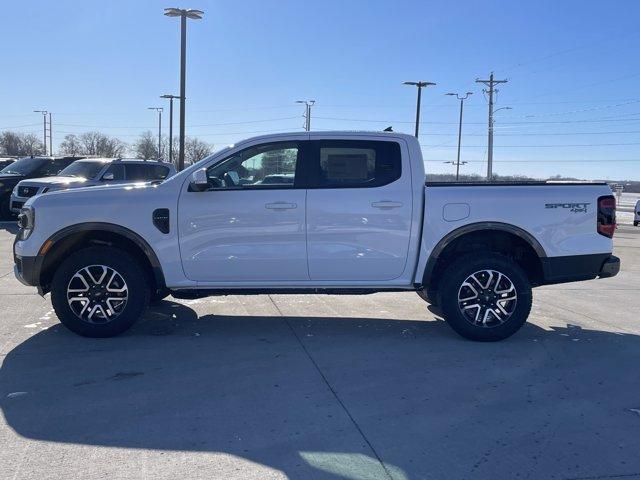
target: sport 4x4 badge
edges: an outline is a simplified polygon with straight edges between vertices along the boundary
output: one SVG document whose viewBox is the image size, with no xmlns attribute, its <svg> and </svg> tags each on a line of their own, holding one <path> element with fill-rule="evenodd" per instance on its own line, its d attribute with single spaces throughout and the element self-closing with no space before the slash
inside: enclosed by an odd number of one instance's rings
<svg viewBox="0 0 640 480">
<path fill-rule="evenodd" d="M 587 206 L 591 204 L 587 202 L 588 203 L 549 203 L 545 204 L 545 209 L 555 209 L 559 208 L 568 209 L 574 213 L 587 213 Z"/>
</svg>

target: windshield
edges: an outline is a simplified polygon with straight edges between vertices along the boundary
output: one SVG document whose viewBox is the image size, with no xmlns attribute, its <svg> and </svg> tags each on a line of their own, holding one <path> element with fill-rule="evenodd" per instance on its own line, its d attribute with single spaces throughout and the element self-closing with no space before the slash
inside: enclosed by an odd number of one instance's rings
<svg viewBox="0 0 640 480">
<path fill-rule="evenodd" d="M 0 170 L 0 174 L 14 174 L 27 175 L 31 173 L 35 170 L 39 168 L 47 159 L 40 158 L 34 157 L 25 157 L 27 158 L 22 158 Z"/>
<path fill-rule="evenodd" d="M 93 179 L 102 169 L 105 165 L 105 162 L 101 161 L 77 161 L 64 168 L 59 174 L 59 176 L 74 177 L 80 177 L 88 179 Z"/>
</svg>

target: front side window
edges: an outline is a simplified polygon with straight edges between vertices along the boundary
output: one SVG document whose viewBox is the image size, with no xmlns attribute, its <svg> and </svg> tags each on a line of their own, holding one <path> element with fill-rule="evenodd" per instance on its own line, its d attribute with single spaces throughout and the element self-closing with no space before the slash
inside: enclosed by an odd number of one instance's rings
<svg viewBox="0 0 640 480">
<path fill-rule="evenodd" d="M 207 169 L 207 175 L 210 185 L 209 189 L 246 189 L 269 188 L 294 188 L 299 155 L 299 146 L 297 142 L 279 142 L 251 147 L 236 154 Z"/>
<path fill-rule="evenodd" d="M 106 180 L 105 177 L 106 175 L 108 178 L 108 174 L 112 174 L 113 178 L 108 181 L 124 181 L 125 179 L 124 165 L 120 163 L 112 163 L 105 172 L 102 176 L 102 180 Z"/>
<path fill-rule="evenodd" d="M 315 180 L 312 182 L 316 188 L 369 187 L 377 187 L 389 184 L 401 177 L 401 156 L 399 144 L 395 142 L 344 140 L 327 140 L 317 142 L 317 163 L 313 166 Z"/>
</svg>

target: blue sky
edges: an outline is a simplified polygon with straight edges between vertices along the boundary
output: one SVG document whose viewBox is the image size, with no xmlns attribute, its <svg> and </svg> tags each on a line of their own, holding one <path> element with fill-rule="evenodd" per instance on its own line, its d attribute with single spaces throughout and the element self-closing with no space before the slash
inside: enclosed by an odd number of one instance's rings
<svg viewBox="0 0 640 480">
<path fill-rule="evenodd" d="M 500 87 L 496 107 L 513 107 L 496 114 L 495 172 L 541 176 L 560 174 L 589 178 L 640 179 L 640 29 L 640 1 L 459 1 L 455 2 L 370 0 L 274 1 L 191 0 L 183 4 L 160 1 L 12 0 L 5 2 L 0 40 L 3 68 L 0 77 L 0 127 L 41 134 L 41 117 L 31 110 L 46 108 L 54 114 L 54 145 L 67 133 L 100 130 L 130 143 L 144 130 L 155 131 L 157 119 L 148 106 L 168 106 L 157 97 L 164 93 L 178 93 L 179 21 L 162 16 L 165 5 L 205 10 L 205 19 L 188 24 L 187 132 L 219 147 L 262 132 L 302 130 L 302 109 L 294 100 L 314 98 L 312 129 L 380 130 L 392 124 L 396 131 L 413 132 L 415 89 L 401 85 L 403 80 L 428 80 L 439 84 L 424 91 L 421 136 L 428 172 L 451 171 L 453 167 L 442 162 L 456 159 L 458 102 L 444 93 L 474 91 L 465 108 L 462 156 L 464 172 L 485 173 L 487 105 L 476 77 L 486 78 L 491 70 L 510 82 Z"/>
</svg>

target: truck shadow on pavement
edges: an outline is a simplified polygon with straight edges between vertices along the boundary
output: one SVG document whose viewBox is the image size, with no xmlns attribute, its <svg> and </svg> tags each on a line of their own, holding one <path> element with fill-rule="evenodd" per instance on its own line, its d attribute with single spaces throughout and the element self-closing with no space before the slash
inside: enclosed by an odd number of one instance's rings
<svg viewBox="0 0 640 480">
<path fill-rule="evenodd" d="M 640 415 L 632 409 L 640 409 L 640 337 L 633 335 L 585 329 L 575 326 L 546 330 L 531 324 L 506 342 L 487 344 L 466 341 L 454 335 L 443 322 L 323 317 L 198 316 L 189 306 L 164 301 L 126 335 L 111 339 L 88 339 L 75 336 L 59 325 L 38 333 L 8 353 L 0 371 L 0 404 L 7 424 L 21 436 L 45 441 L 121 448 L 220 453 L 246 459 L 298 479 L 441 478 L 573 478 L 602 475 L 625 475 L 640 472 L 639 438 Z"/>
<path fill-rule="evenodd" d="M 0 229 L 6 230 L 8 232 L 12 234 L 16 234 L 18 232 L 19 228 L 17 224 L 17 220 L 0 220 Z"/>
</svg>

